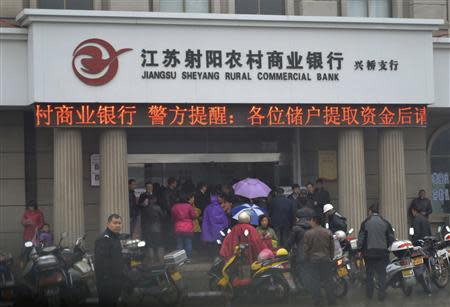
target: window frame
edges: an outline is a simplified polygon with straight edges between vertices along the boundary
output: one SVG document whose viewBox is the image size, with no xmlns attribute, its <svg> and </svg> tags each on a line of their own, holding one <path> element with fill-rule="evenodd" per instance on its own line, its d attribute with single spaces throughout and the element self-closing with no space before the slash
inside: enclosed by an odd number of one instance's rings
<svg viewBox="0 0 450 307">
<path fill-rule="evenodd" d="M 277 15 L 275 14 L 262 14 L 261 11 L 261 0 L 257 0 L 257 11 L 254 15 Z M 280 0 L 283 2 L 282 9 L 282 14 L 280 15 L 286 15 L 286 0 Z M 240 0 L 234 0 L 235 4 L 235 8 L 236 8 L 236 2 Z M 240 14 L 242 13 L 237 13 L 235 9 L 235 14 Z M 250 14 L 252 15 L 254 14 Z"/>
<path fill-rule="evenodd" d="M 211 8 L 212 6 L 211 1 L 213 0 L 208 0 L 208 13 L 211 13 Z M 183 0 L 183 13 L 186 13 L 186 1 L 189 1 L 187 0 Z M 197 12 L 188 12 L 191 13 L 199 13 Z"/>
<path fill-rule="evenodd" d="M 94 10 L 95 4 L 94 5 L 95 0 L 90 0 L 91 2 L 91 7 L 88 9 L 70 9 L 71 10 Z M 62 0 L 63 2 L 63 8 L 61 9 L 68 10 L 69 10 L 69 7 L 68 9 L 67 6 L 67 1 L 69 0 Z M 36 4 L 38 8 L 42 8 L 40 6 L 40 0 L 37 0 L 37 2 Z M 48 9 L 53 9 L 51 8 L 45 8 Z"/>
<path fill-rule="evenodd" d="M 366 2 L 367 3 L 366 7 L 367 7 L 365 14 L 365 16 L 360 16 L 358 17 L 374 18 L 392 18 L 393 16 L 393 1 L 391 0 L 385 0 L 389 2 L 389 16 L 383 17 L 370 17 L 370 11 L 371 13 L 370 6 L 370 1 L 372 0 L 361 0 Z M 351 17 L 347 15 L 349 1 L 353 1 L 351 0 L 339 0 L 338 2 L 338 6 L 340 6 L 340 12 L 341 16 L 347 17 Z M 346 14 L 344 16 L 344 10 Z M 353 17 L 357 17 L 358 16 L 351 16 Z"/>
<path fill-rule="evenodd" d="M 186 2 L 189 0 L 182 0 L 182 12 L 175 12 L 165 11 L 161 11 L 161 1 L 165 1 L 163 0 L 159 0 L 159 12 L 174 13 L 187 13 L 186 10 L 186 6 L 187 8 Z M 212 0 L 208 0 L 208 13 L 211 13 L 212 7 Z M 149 8 L 151 6 L 154 10 L 154 1 L 150 1 L 150 3 Z M 199 13 L 197 12 L 188 12 L 191 13 Z"/>
</svg>

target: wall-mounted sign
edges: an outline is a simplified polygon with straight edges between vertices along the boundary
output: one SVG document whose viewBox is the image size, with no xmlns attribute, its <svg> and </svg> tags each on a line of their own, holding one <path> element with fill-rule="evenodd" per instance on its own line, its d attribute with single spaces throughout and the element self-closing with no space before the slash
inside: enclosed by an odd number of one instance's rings
<svg viewBox="0 0 450 307">
<path fill-rule="evenodd" d="M 351 105 L 344 106 L 328 105 L 199 105 L 137 104 L 35 104 L 35 126 L 40 127 L 425 127 L 427 123 L 427 111 L 426 106 L 418 105 Z"/>
<path fill-rule="evenodd" d="M 337 155 L 336 151 L 330 150 L 322 150 L 318 152 L 319 176 L 321 178 L 325 180 L 332 181 L 336 180 L 337 178 Z"/>
<path fill-rule="evenodd" d="M 91 186 L 100 186 L 100 155 L 98 154 L 91 154 L 90 158 L 90 162 L 91 182 Z"/>
</svg>

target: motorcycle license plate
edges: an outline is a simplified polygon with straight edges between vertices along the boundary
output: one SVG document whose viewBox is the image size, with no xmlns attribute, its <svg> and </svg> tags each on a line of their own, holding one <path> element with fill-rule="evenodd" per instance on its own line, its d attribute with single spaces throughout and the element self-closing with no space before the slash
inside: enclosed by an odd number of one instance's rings
<svg viewBox="0 0 450 307">
<path fill-rule="evenodd" d="M 402 276 L 405 278 L 414 276 L 414 271 L 411 269 L 406 269 L 408 270 L 403 270 L 402 272 Z"/>
<path fill-rule="evenodd" d="M 424 263 L 423 257 L 416 257 L 414 258 L 413 259 L 413 263 L 415 266 L 420 265 Z"/>
<path fill-rule="evenodd" d="M 175 281 L 178 281 L 182 279 L 182 276 L 180 272 L 175 272 L 171 274 L 171 278 Z"/>
<path fill-rule="evenodd" d="M 340 277 L 344 277 L 348 276 L 348 269 L 346 267 L 342 267 L 338 269 L 338 276 Z"/>
</svg>

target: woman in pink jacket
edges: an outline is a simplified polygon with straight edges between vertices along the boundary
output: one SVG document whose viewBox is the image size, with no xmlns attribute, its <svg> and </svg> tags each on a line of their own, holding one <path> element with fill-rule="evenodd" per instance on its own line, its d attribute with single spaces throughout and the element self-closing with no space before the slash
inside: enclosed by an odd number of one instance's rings
<svg viewBox="0 0 450 307">
<path fill-rule="evenodd" d="M 194 199 L 194 192 L 181 192 L 180 198 L 180 202 L 173 205 L 171 210 L 171 214 L 174 225 L 174 231 L 176 238 L 176 244 L 178 250 L 185 249 L 189 263 L 192 256 L 192 242 L 194 231 L 194 225 L 193 220 L 197 218 L 197 213 L 193 207 Z"/>
</svg>

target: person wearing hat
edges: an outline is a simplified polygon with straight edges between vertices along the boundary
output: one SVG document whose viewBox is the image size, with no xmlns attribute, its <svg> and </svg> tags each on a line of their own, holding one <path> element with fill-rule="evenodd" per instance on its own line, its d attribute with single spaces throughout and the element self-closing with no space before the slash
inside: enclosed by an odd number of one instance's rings
<svg viewBox="0 0 450 307">
<path fill-rule="evenodd" d="M 306 231 L 310 229 L 309 221 L 314 214 L 314 210 L 305 207 L 296 211 L 296 221 L 293 228 L 286 245 L 287 249 L 291 251 L 291 260 L 292 270 L 296 276 L 297 279 L 304 288 L 307 288 L 308 284 L 305 278 L 307 273 L 306 271 L 304 250 L 303 241 L 304 236 Z"/>
<path fill-rule="evenodd" d="M 262 239 L 255 227 L 250 224 L 251 217 L 249 213 L 243 210 L 238 216 L 238 224 L 234 226 L 231 231 L 225 238 L 221 247 L 220 252 L 220 256 L 227 261 L 229 259 L 234 255 L 236 246 L 237 246 L 241 243 L 247 243 L 248 247 L 245 252 L 245 259 L 247 260 L 247 264 L 250 264 L 257 260 L 257 257 L 262 250 L 267 249 L 267 246 Z M 247 236 L 245 234 L 247 229 Z"/>
<path fill-rule="evenodd" d="M 329 204 L 325 204 L 327 205 L 324 205 L 323 211 L 325 218 L 325 228 L 329 229 L 332 233 L 336 233 L 335 232 L 340 230 L 341 231 L 347 232 L 347 227 L 346 218 L 339 213 L 334 209 L 333 205 Z"/>
</svg>

